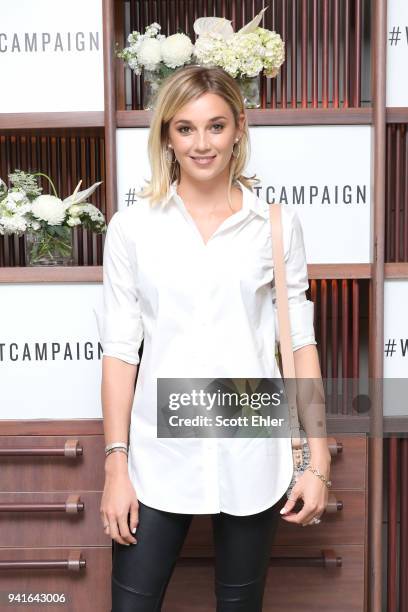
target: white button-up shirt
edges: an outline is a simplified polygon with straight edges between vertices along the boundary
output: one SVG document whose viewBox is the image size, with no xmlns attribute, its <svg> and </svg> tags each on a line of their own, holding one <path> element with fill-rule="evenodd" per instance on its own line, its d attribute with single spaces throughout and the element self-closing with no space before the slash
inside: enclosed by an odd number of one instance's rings
<svg viewBox="0 0 408 612">
<path fill-rule="evenodd" d="M 128 468 L 138 499 L 152 507 L 173 512 L 199 514 L 225 512 L 237 515 L 247 515 L 260 512 L 276 503 L 287 489 L 292 478 L 293 466 L 290 437 L 214 438 L 157 438 L 157 378 L 281 378 L 275 355 L 275 341 L 278 337 L 270 224 L 268 204 L 239 181 L 243 194 L 243 208 L 222 222 L 206 244 L 177 191 L 177 184 L 173 182 L 165 199 L 154 207 L 143 197 L 129 208 L 116 212 L 109 223 L 105 241 L 103 267 L 103 315 L 97 318 L 104 355 L 118 358 L 130 364 L 140 364 L 131 414 Z M 313 303 L 306 299 L 308 280 L 302 229 L 297 213 L 283 206 L 282 215 L 284 247 L 293 349 L 316 343 L 313 322 Z M 143 339 L 143 353 L 141 361 L 138 352 Z"/>
</svg>

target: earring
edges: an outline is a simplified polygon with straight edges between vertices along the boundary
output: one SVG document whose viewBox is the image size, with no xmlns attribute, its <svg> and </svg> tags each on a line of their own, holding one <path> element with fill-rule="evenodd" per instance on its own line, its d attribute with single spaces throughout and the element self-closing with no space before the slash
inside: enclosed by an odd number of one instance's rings
<svg viewBox="0 0 408 612">
<path fill-rule="evenodd" d="M 169 152 L 169 149 L 172 149 L 172 146 L 170 145 L 168 145 L 167 149 L 166 147 L 165 157 L 167 162 L 169 163 L 173 163 L 177 160 L 174 159 L 173 161 L 173 155 Z M 170 155 L 168 154 L 170 153 Z"/>
<path fill-rule="evenodd" d="M 232 151 L 232 156 L 235 158 L 237 158 L 239 155 L 241 151 L 240 150 L 240 144 L 238 144 L 238 152 L 235 152 L 235 146 L 238 142 L 238 138 L 234 143 Z"/>
</svg>

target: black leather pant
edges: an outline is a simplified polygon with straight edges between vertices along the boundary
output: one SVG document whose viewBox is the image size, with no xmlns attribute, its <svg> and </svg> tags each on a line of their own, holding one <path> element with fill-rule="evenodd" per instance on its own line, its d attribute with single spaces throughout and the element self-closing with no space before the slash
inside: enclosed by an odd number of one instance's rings
<svg viewBox="0 0 408 612">
<path fill-rule="evenodd" d="M 139 501 L 139 521 L 135 535 L 138 543 L 128 546 L 119 544 L 112 539 L 113 552 L 112 561 L 112 612 L 160 612 L 168 585 L 191 522 L 194 515 L 167 512 L 149 507 Z M 280 499 L 274 506 L 257 514 L 245 516 L 237 516 L 224 513 L 211 514 L 215 551 L 215 594 L 217 603 L 216 612 L 261 612 L 266 576 L 272 543 L 279 519 L 279 510 L 284 505 Z"/>
</svg>

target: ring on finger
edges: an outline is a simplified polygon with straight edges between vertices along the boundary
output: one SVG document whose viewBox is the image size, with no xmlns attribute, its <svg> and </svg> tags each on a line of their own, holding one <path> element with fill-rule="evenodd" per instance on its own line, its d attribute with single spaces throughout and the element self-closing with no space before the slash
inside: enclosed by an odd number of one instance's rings
<svg viewBox="0 0 408 612">
<path fill-rule="evenodd" d="M 321 519 L 317 517 L 313 517 L 310 522 L 301 525 L 303 526 L 307 526 L 316 524 L 316 525 L 321 523 Z"/>
</svg>

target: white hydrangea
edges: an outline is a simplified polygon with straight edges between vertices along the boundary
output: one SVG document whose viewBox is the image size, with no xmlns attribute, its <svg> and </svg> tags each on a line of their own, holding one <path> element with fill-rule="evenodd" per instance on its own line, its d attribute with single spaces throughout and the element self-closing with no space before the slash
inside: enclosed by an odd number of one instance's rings
<svg viewBox="0 0 408 612">
<path fill-rule="evenodd" d="M 170 68 L 176 68 L 183 65 L 190 60 L 194 46 L 189 37 L 182 33 L 178 33 L 164 38 L 161 42 L 161 51 L 162 61 Z"/>
<path fill-rule="evenodd" d="M 257 27 L 253 32 L 236 33 L 227 39 L 220 34 L 210 31 L 201 34 L 195 44 L 194 54 L 200 64 L 207 65 L 216 65 L 221 67 L 234 78 L 244 76 L 252 77 L 258 75 L 263 69 L 267 77 L 276 76 L 285 58 L 284 43 L 278 33 Z"/>
<path fill-rule="evenodd" d="M 68 226 L 72 227 L 82 224 L 80 218 L 76 216 L 77 217 L 68 217 L 67 222 L 66 220 Z"/>
<path fill-rule="evenodd" d="M 258 34 L 264 46 L 264 65 L 265 75 L 268 77 L 275 77 L 278 73 L 281 66 L 285 60 L 285 44 L 278 33 L 262 28 L 257 28 Z"/>
<path fill-rule="evenodd" d="M 84 203 L 82 206 L 82 212 L 86 214 L 88 214 L 92 221 L 95 221 L 100 222 L 104 220 L 104 216 L 102 212 L 96 207 L 93 205 L 89 203 Z"/>
<path fill-rule="evenodd" d="M 82 210 L 82 206 L 80 205 L 74 204 L 68 208 L 68 214 L 72 217 L 77 217 L 81 214 Z"/>
<path fill-rule="evenodd" d="M 21 191 L 9 191 L 6 196 L 2 201 L 2 207 L 7 211 L 13 213 L 18 211 L 21 212 L 21 208 L 29 203 L 27 198 L 25 192 Z"/>
<path fill-rule="evenodd" d="M 161 41 L 154 38 L 146 38 L 141 44 L 138 53 L 138 62 L 147 70 L 153 70 L 157 69 L 157 65 L 161 62 Z"/>
<path fill-rule="evenodd" d="M 0 217 L 0 234 L 19 234 L 24 232 L 27 228 L 27 222 L 24 216 L 18 214 L 14 214 L 16 215 Z"/>
<path fill-rule="evenodd" d="M 66 210 L 62 200 L 52 195 L 39 195 L 32 203 L 31 208 L 33 215 L 39 219 L 44 220 L 50 225 L 61 225 L 65 218 Z"/>
</svg>

